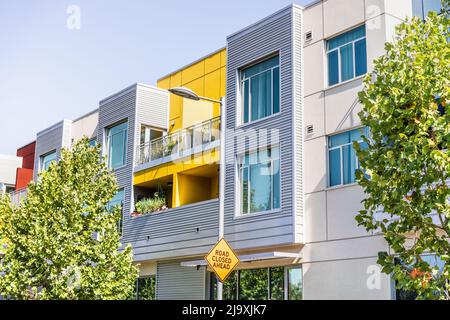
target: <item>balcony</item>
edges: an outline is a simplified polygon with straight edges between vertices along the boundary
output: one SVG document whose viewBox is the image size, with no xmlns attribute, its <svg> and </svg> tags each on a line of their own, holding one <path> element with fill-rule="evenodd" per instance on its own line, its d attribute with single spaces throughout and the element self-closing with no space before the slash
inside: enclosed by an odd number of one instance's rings
<svg viewBox="0 0 450 320">
<path fill-rule="evenodd" d="M 19 206 L 22 200 L 25 200 L 27 196 L 27 192 L 28 192 L 27 188 L 24 188 L 22 189 L 10 192 L 11 204 L 14 206 Z"/>
<path fill-rule="evenodd" d="M 219 147 L 220 143 L 220 117 L 216 117 L 195 125 L 140 145 L 136 149 L 137 156 L 135 172 L 139 171 L 165 163 L 174 161 L 200 152 Z"/>
</svg>

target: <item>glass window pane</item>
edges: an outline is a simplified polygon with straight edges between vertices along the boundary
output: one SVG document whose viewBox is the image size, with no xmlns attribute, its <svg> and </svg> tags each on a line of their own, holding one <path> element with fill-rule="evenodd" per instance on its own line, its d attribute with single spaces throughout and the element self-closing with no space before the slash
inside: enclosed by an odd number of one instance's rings
<svg viewBox="0 0 450 320">
<path fill-rule="evenodd" d="M 364 75 L 367 71 L 367 58 L 366 43 L 366 39 L 364 39 L 357 42 L 355 42 L 355 72 L 356 76 Z"/>
<path fill-rule="evenodd" d="M 256 165 L 252 165 L 250 171 L 250 213 L 258 212 L 270 210 L 271 198 L 271 187 L 272 178 L 270 174 L 270 164 L 258 164 Z"/>
<path fill-rule="evenodd" d="M 237 294 L 237 283 L 238 271 L 233 271 L 223 284 L 223 300 L 236 300 L 238 299 Z"/>
<path fill-rule="evenodd" d="M 364 37 L 366 34 L 365 25 L 363 25 L 359 27 L 348 32 L 331 39 L 327 41 L 327 51 L 331 50 L 353 41 L 360 38 Z"/>
<path fill-rule="evenodd" d="M 276 160 L 272 162 L 273 166 L 273 208 L 280 208 L 280 194 L 281 196 L 280 187 L 280 160 Z"/>
<path fill-rule="evenodd" d="M 343 173 L 344 179 L 343 183 L 346 184 L 354 183 L 355 181 L 355 177 L 356 163 L 357 165 L 356 158 L 356 152 L 353 147 L 352 145 L 342 146 L 343 166 Z"/>
<path fill-rule="evenodd" d="M 125 165 L 126 157 L 127 123 L 123 123 L 111 128 L 110 128 L 108 132 L 109 146 L 108 154 L 109 158 L 109 164 L 110 168 L 116 168 Z"/>
<path fill-rule="evenodd" d="M 238 271 L 240 275 L 239 280 L 239 300 L 268 300 L 268 268 L 263 269 L 243 270 Z"/>
<path fill-rule="evenodd" d="M 340 134 L 334 135 L 329 137 L 329 147 L 331 148 L 339 146 L 345 144 L 349 143 L 351 141 L 350 138 L 350 132 L 345 132 Z"/>
<path fill-rule="evenodd" d="M 280 109 L 280 67 L 273 69 L 273 113 L 278 113 Z"/>
<path fill-rule="evenodd" d="M 328 78 L 329 84 L 330 86 L 338 83 L 339 81 L 339 65 L 338 58 L 339 60 L 338 54 L 338 50 L 336 50 L 329 53 L 328 54 Z"/>
<path fill-rule="evenodd" d="M 270 275 L 270 300 L 284 300 L 284 267 L 278 267 L 276 268 L 271 268 L 269 269 Z"/>
<path fill-rule="evenodd" d="M 423 0 L 423 10 L 426 18 L 429 12 L 433 11 L 437 13 L 439 13 L 440 12 L 442 7 L 441 0 Z"/>
<path fill-rule="evenodd" d="M 241 177 L 242 181 L 241 184 L 241 201 L 242 205 L 241 210 L 242 213 L 248 213 L 248 196 L 249 180 L 248 174 L 249 170 L 247 166 L 241 170 Z"/>
<path fill-rule="evenodd" d="M 340 152 L 340 148 L 332 150 L 329 151 L 329 166 L 330 182 L 330 186 L 334 186 L 342 184 L 341 183 L 341 165 Z"/>
<path fill-rule="evenodd" d="M 302 282 L 302 269 L 300 268 L 291 268 L 289 269 L 288 270 L 288 300 L 302 300 L 302 289 L 303 291 Z"/>
<path fill-rule="evenodd" d="M 421 18 L 422 19 L 424 18 L 423 13 L 423 0 L 414 0 L 412 1 L 413 7 L 413 15 Z"/>
<path fill-rule="evenodd" d="M 55 162 L 56 160 L 56 151 L 54 151 L 52 152 L 47 154 L 43 156 L 42 155 L 41 162 L 41 170 L 46 170 L 50 167 L 51 163 Z"/>
<path fill-rule="evenodd" d="M 251 120 L 254 121 L 265 117 L 271 114 L 271 107 L 272 109 L 271 100 L 271 71 L 267 71 L 263 73 L 258 75 L 251 78 Z"/>
<path fill-rule="evenodd" d="M 241 75 L 243 79 L 251 77 L 257 74 L 277 66 L 279 65 L 279 56 L 274 56 L 276 57 L 271 58 L 246 69 L 242 70 Z"/>
<path fill-rule="evenodd" d="M 156 281 L 155 276 L 150 276 L 148 277 L 144 277 L 138 278 L 137 283 L 137 292 L 136 296 L 137 300 L 155 300 L 155 287 Z"/>
<path fill-rule="evenodd" d="M 243 84 L 243 106 L 244 104 L 243 113 L 243 122 L 245 123 L 249 122 L 249 80 L 245 80 Z"/>
<path fill-rule="evenodd" d="M 349 44 L 345 46 L 340 48 L 341 70 L 341 81 L 345 81 L 353 78 L 354 76 L 353 53 L 353 44 Z"/>
</svg>

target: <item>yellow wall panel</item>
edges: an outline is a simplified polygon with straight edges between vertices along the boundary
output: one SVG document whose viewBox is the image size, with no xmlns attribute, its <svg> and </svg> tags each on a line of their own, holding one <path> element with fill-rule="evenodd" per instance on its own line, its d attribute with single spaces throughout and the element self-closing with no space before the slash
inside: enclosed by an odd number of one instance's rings
<svg viewBox="0 0 450 320">
<path fill-rule="evenodd" d="M 204 84 L 204 94 L 206 97 L 218 100 L 220 99 L 221 81 L 221 74 L 220 70 L 217 70 L 212 72 L 205 75 Z"/>
<path fill-rule="evenodd" d="M 167 77 L 158 81 L 157 83 L 157 87 L 164 89 L 169 89 L 171 85 L 170 81 L 171 77 L 169 77 L 171 76 Z"/>
<path fill-rule="evenodd" d="M 205 61 L 205 74 L 209 73 L 218 69 L 221 67 L 221 56 L 220 52 L 206 58 Z"/>
<path fill-rule="evenodd" d="M 203 59 L 202 61 L 196 63 L 192 65 L 181 71 L 182 75 L 182 83 L 185 84 L 201 77 L 205 74 L 205 70 L 204 67 L 205 63 Z"/>
<path fill-rule="evenodd" d="M 205 78 L 203 76 L 199 78 L 190 82 L 182 84 L 186 87 L 192 90 L 199 95 L 202 96 L 204 95 Z"/>
<path fill-rule="evenodd" d="M 220 82 L 221 80 L 220 89 L 220 95 L 221 97 L 225 97 L 226 95 L 226 67 L 222 67 L 220 70 Z"/>
<path fill-rule="evenodd" d="M 220 52 L 221 58 L 221 67 L 225 67 L 226 65 L 226 49 L 224 49 Z"/>
<path fill-rule="evenodd" d="M 171 78 L 170 84 L 171 88 L 179 86 L 183 85 L 182 84 L 182 75 L 181 71 L 176 73 L 172 75 L 171 76 L 170 80 Z"/>
</svg>

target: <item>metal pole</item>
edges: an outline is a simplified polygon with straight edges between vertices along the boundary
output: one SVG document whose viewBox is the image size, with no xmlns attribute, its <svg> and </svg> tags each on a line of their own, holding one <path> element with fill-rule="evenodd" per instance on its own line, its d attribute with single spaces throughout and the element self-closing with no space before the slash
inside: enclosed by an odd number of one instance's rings
<svg viewBox="0 0 450 320">
<path fill-rule="evenodd" d="M 220 182 L 219 189 L 219 236 L 218 234 L 219 242 L 224 236 L 224 210 L 225 188 L 225 165 L 226 161 L 225 159 L 226 131 L 226 108 L 225 97 L 222 97 L 220 104 L 220 155 L 219 184 Z M 223 283 L 218 280 L 217 287 L 217 300 L 223 300 Z"/>
</svg>

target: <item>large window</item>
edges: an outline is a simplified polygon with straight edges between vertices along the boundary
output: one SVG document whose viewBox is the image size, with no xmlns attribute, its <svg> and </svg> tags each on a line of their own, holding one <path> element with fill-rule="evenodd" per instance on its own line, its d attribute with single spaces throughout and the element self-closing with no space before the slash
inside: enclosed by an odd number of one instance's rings
<svg viewBox="0 0 450 320">
<path fill-rule="evenodd" d="M 429 12 L 433 11 L 438 13 L 441 11 L 442 5 L 441 0 L 412 0 L 413 4 L 413 15 L 422 18 L 420 19 L 425 19 Z"/>
<path fill-rule="evenodd" d="M 124 189 L 120 189 L 115 195 L 109 202 L 107 205 L 107 210 L 110 211 L 115 207 L 119 205 L 121 209 L 123 209 L 124 195 Z M 117 227 L 119 232 L 120 234 L 122 230 L 122 225 L 123 221 L 122 220 L 122 215 L 118 223 Z"/>
<path fill-rule="evenodd" d="M 267 60 L 245 69 L 240 72 L 241 96 L 241 123 L 248 123 L 271 115 L 280 112 L 280 76 L 279 57 L 276 56 Z"/>
<path fill-rule="evenodd" d="M 367 128 L 357 129 L 328 137 L 328 151 L 329 173 L 329 186 L 334 186 L 355 183 L 355 170 L 361 168 L 354 148 L 353 147 L 353 141 L 358 141 L 364 149 L 366 145 L 362 140 L 362 135 L 367 136 L 369 131 Z"/>
<path fill-rule="evenodd" d="M 425 255 L 421 255 L 422 260 L 427 263 L 428 263 L 431 268 L 433 268 L 437 267 L 438 269 L 438 275 L 442 274 L 445 263 L 442 259 L 434 254 L 423 254 Z M 414 300 L 418 297 L 417 296 L 416 292 L 412 291 L 408 291 L 404 289 L 398 289 L 397 286 L 397 282 L 395 282 L 396 301 L 397 300 Z M 402 264 L 404 265 L 400 259 L 396 258 L 395 261 L 396 264 Z M 413 268 L 408 268 L 411 269 Z"/>
<path fill-rule="evenodd" d="M 255 152 L 249 153 L 239 157 L 239 170 L 240 208 L 241 214 L 253 213 L 267 211 L 274 209 L 280 208 L 280 166 L 279 147 L 273 147 Z"/>
<path fill-rule="evenodd" d="M 234 271 L 225 282 L 223 288 L 223 300 L 302 300 L 302 271 L 301 267 L 269 267 L 271 268 L 250 269 Z M 212 274 L 213 285 L 212 283 L 213 293 L 212 298 L 216 298 L 216 287 L 217 279 Z"/>
<path fill-rule="evenodd" d="M 52 151 L 52 152 L 46 154 L 42 156 L 41 155 L 40 167 L 41 171 L 44 171 L 48 169 L 51 163 L 56 161 L 57 155 L 56 156 L 56 151 Z"/>
<path fill-rule="evenodd" d="M 108 166 L 113 169 L 121 167 L 126 164 L 126 159 L 127 137 L 127 122 L 125 122 L 112 127 L 107 130 L 108 162 Z"/>
<path fill-rule="evenodd" d="M 346 81 L 365 74 L 367 71 L 366 32 L 364 25 L 355 29 L 331 39 L 327 41 L 328 75 L 328 82 L 330 86 L 334 85 L 341 82 Z"/>
<path fill-rule="evenodd" d="M 155 300 L 156 298 L 156 276 L 152 275 L 154 276 L 139 277 L 136 282 L 135 292 L 135 296 L 136 300 Z"/>
</svg>

